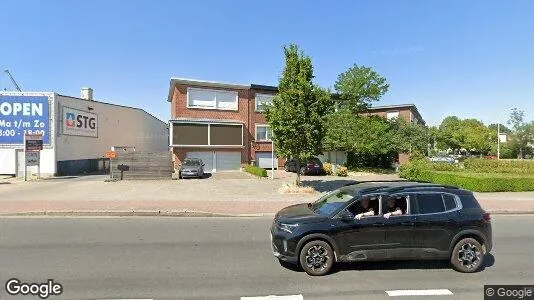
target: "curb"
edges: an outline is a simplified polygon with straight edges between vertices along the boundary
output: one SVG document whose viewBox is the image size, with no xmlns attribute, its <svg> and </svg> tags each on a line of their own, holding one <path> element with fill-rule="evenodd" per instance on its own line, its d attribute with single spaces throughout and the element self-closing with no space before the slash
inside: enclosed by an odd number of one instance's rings
<svg viewBox="0 0 534 300">
<path fill-rule="evenodd" d="M 275 213 L 247 213 L 241 214 L 219 213 L 196 211 L 55 211 L 57 212 L 48 211 L 44 212 L 28 212 L 6 213 L 0 213 L 0 218 L 5 217 L 205 217 L 223 217 L 227 218 L 240 217 L 244 218 L 248 217 L 252 218 L 257 217 L 274 217 Z M 534 210 L 494 210 L 496 211 L 488 210 L 487 212 L 493 215 L 534 215 Z"/>
</svg>

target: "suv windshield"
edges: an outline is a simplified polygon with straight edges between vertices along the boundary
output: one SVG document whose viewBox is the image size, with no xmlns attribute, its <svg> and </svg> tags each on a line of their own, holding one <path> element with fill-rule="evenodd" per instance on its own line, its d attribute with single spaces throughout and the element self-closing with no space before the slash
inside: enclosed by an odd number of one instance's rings
<svg viewBox="0 0 534 300">
<path fill-rule="evenodd" d="M 348 192 L 349 191 L 343 190 L 337 190 L 332 192 L 325 195 L 312 204 L 311 203 L 311 208 L 315 214 L 328 216 L 335 212 L 339 208 L 349 200 L 353 199 L 353 195 Z"/>
<path fill-rule="evenodd" d="M 189 159 L 191 160 L 184 160 L 183 165 L 188 166 L 198 166 L 202 163 L 201 162 L 200 160 L 195 160 Z"/>
</svg>

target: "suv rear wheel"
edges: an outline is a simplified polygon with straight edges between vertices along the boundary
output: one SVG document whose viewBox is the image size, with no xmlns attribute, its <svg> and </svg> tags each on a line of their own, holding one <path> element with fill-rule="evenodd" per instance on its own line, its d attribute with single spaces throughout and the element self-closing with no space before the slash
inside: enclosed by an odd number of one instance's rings
<svg viewBox="0 0 534 300">
<path fill-rule="evenodd" d="M 307 243 L 301 250 L 299 258 L 300 264 L 304 271 L 308 274 L 314 276 L 319 276 L 327 274 L 331 269 L 334 262 L 334 254 L 332 249 L 329 244 L 323 241 L 319 240 L 315 240 Z"/>
<path fill-rule="evenodd" d="M 460 272 L 469 273 L 475 272 L 480 269 L 483 263 L 484 259 L 484 255 L 483 251 L 482 246 L 478 241 L 472 238 L 464 238 L 459 241 L 455 246 L 452 252 L 451 263 L 454 269 Z"/>
</svg>

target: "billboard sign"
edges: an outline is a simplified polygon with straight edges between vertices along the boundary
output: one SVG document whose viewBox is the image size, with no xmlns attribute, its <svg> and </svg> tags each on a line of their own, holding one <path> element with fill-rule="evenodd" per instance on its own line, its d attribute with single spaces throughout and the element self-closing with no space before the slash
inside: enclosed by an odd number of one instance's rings
<svg viewBox="0 0 534 300">
<path fill-rule="evenodd" d="M 80 136 L 91 137 L 98 137 L 98 115 L 96 114 L 71 108 L 67 107 L 63 107 L 62 118 L 63 130 L 63 134 L 68 135 Z"/>
<path fill-rule="evenodd" d="M 38 134 L 43 135 L 43 144 L 50 144 L 49 133 L 49 127 L 50 123 L 49 114 L 49 102 L 47 96 L 14 96 L 0 95 L 0 144 L 24 144 L 24 134 Z"/>
</svg>

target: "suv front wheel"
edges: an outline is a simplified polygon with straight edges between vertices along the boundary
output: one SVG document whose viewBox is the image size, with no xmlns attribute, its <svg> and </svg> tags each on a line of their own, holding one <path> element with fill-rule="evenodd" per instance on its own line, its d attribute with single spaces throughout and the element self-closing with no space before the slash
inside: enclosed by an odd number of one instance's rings
<svg viewBox="0 0 534 300">
<path fill-rule="evenodd" d="M 451 263 L 454 269 L 460 272 L 469 273 L 476 272 L 482 267 L 484 259 L 484 255 L 483 251 L 482 246 L 478 241 L 472 238 L 464 238 L 457 243 L 453 249 L 451 259 Z"/>
<path fill-rule="evenodd" d="M 308 242 L 301 250 L 299 258 L 300 264 L 304 271 L 308 274 L 314 276 L 319 276 L 327 274 L 330 270 L 334 262 L 334 254 L 332 249 L 329 244 L 323 241 L 319 240 L 313 240 L 315 241 Z"/>
</svg>

